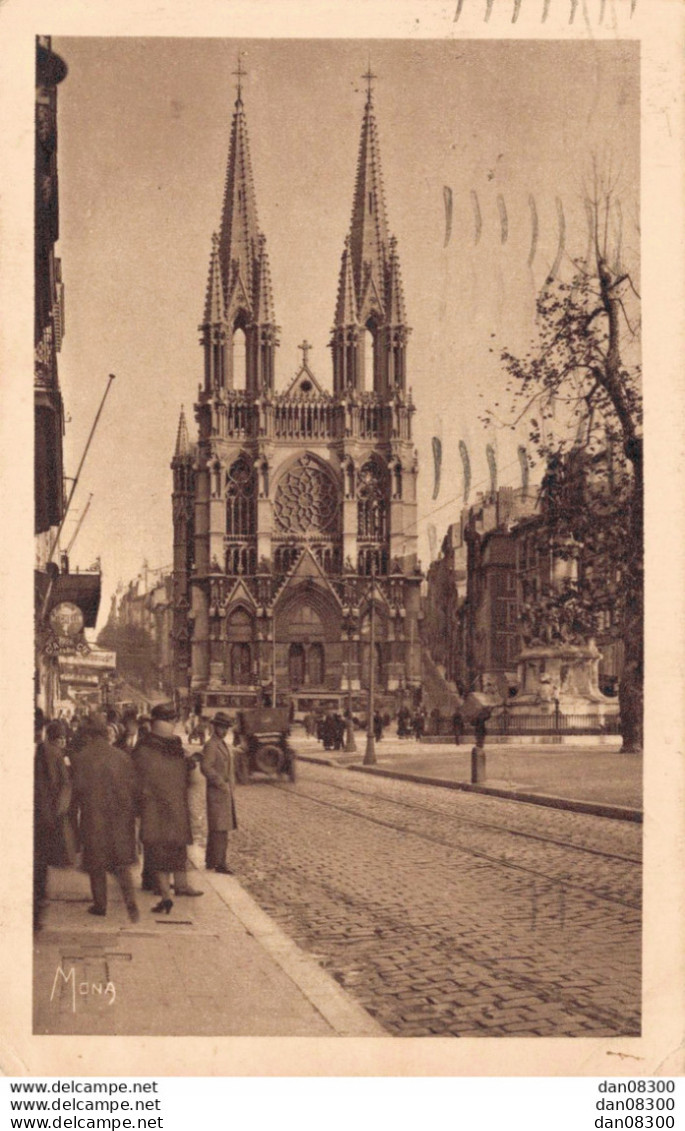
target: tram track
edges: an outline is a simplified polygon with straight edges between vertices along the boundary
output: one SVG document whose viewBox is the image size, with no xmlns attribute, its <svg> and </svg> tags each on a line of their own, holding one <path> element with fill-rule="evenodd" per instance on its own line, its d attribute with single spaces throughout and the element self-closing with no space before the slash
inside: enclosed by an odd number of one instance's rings
<svg viewBox="0 0 685 1131">
<path fill-rule="evenodd" d="M 642 866 L 642 858 L 604 851 L 600 849 L 580 845 L 572 841 L 566 841 L 490 822 L 481 821 L 466 817 L 460 814 L 458 819 L 460 824 L 501 832 L 528 840 L 544 843 L 603 858 Z M 413 811 L 420 811 L 442 819 L 449 819 L 448 815 L 440 810 L 419 803 L 402 801 L 384 796 L 381 802 Z M 319 781 L 316 783 L 326 788 L 375 800 L 379 800 L 378 796 L 369 791 L 335 783 Z"/>
<path fill-rule="evenodd" d="M 359 809 L 342 805 L 307 792 L 298 784 L 294 789 L 279 783 L 272 783 L 274 787 L 292 799 L 306 801 L 376 825 L 415 837 L 425 842 L 463 853 L 492 865 L 541 879 L 566 891 L 575 891 L 591 898 L 639 912 L 641 908 L 640 901 L 628 900 L 596 889 L 586 884 L 577 882 L 565 875 L 559 876 L 501 856 L 497 856 L 459 841 L 443 837 L 359 811 Z M 376 802 L 395 804 L 394 799 L 380 798 L 360 790 L 350 790 L 333 784 L 316 782 L 325 789 L 336 788 L 343 792 L 351 792 Z M 552 841 L 557 847 L 576 852 L 583 849 L 570 842 L 555 842 L 550 838 L 539 838 Z M 509 835 L 512 831 L 503 826 L 487 826 L 491 829 Z M 640 861 L 633 858 L 618 857 L 620 862 L 639 865 Z M 593 849 L 593 855 L 613 857 L 617 854 L 605 854 Z M 429 814 L 436 815 L 436 811 L 427 806 L 420 806 Z M 400 803 L 409 810 L 416 808 L 406 803 Z M 523 832 L 516 830 L 516 835 L 527 836 Z"/>
</svg>

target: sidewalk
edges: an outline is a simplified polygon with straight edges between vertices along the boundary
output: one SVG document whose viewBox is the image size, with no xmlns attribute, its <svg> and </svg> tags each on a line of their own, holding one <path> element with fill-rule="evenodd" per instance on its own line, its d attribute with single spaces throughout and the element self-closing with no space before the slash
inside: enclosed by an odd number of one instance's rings
<svg viewBox="0 0 685 1131">
<path fill-rule="evenodd" d="M 254 902 L 235 878 L 190 868 L 191 885 L 204 891 L 202 898 L 177 898 L 170 916 L 151 914 L 156 896 L 138 891 L 140 923 L 129 924 L 116 881 L 110 876 L 108 917 L 99 919 L 86 914 L 91 901 L 88 876 L 76 870 L 50 870 L 49 887 L 51 899 L 46 908 L 43 930 L 34 936 L 34 1034 L 271 1036 L 382 1036 L 384 1032 L 313 959 L 303 953 Z M 196 865 L 201 865 L 203 849 L 196 845 L 189 851 Z"/>
<path fill-rule="evenodd" d="M 486 775 L 480 786 L 471 786 L 471 743 L 465 741 L 458 748 L 453 742 L 422 744 L 412 739 L 398 739 L 393 733 L 376 744 L 376 768 L 362 766 L 366 741 L 365 732 L 355 732 L 357 754 L 326 752 L 318 741 L 296 732 L 292 741 L 300 757 L 385 776 L 400 777 L 453 788 L 461 788 L 559 807 L 639 820 L 642 808 L 642 756 L 600 747 L 498 745 L 495 741 L 487 743 L 485 749 Z"/>
</svg>

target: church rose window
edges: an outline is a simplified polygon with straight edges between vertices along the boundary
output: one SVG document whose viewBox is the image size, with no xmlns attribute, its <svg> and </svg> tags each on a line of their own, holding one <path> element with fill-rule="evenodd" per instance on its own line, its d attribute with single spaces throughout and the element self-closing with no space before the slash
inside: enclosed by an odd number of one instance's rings
<svg viewBox="0 0 685 1131">
<path fill-rule="evenodd" d="M 253 470 L 245 459 L 239 459 L 230 469 L 227 480 L 227 511 L 226 534 L 236 536 L 248 536 L 255 533 L 255 478 Z"/>
<path fill-rule="evenodd" d="M 338 492 L 333 479 L 309 457 L 303 456 L 284 476 L 279 486 L 275 502 L 276 525 L 280 531 L 304 534 L 315 532 L 327 533 L 336 530 L 338 515 Z"/>
</svg>

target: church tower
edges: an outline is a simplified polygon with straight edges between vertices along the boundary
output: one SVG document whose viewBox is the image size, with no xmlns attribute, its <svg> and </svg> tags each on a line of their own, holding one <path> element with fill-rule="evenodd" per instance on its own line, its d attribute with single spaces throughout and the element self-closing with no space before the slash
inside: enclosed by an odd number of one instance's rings
<svg viewBox="0 0 685 1131">
<path fill-rule="evenodd" d="M 421 576 L 416 557 L 416 455 L 412 440 L 413 405 L 407 387 L 407 325 L 397 244 L 388 227 L 370 74 L 364 110 L 350 226 L 343 251 L 332 333 L 333 391 L 328 393 L 311 366 L 309 342 L 302 341 L 302 362 L 282 392 L 275 388 L 275 355 L 278 337 L 265 235 L 260 231 L 239 67 L 220 228 L 212 240 L 201 337 L 205 368 L 195 410 L 199 438 L 191 445 L 182 412 L 174 456 L 174 640 L 178 693 L 195 707 L 233 709 L 267 700 L 293 704 L 297 714 L 319 709 L 343 709 L 350 695 L 355 710 L 362 710 L 372 662 L 379 701 L 389 711 L 420 681 L 419 596 Z M 375 649 L 370 653 L 371 601 L 375 611 Z"/>
</svg>

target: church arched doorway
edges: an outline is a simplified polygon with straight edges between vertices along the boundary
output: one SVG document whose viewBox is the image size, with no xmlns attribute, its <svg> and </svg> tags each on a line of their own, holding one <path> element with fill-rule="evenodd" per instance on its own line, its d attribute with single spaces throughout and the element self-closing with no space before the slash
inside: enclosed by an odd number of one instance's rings
<svg viewBox="0 0 685 1131">
<path fill-rule="evenodd" d="M 286 667 L 285 673 L 291 693 L 309 690 L 322 690 L 330 685 L 330 681 L 335 679 L 340 663 L 340 618 L 332 604 L 323 594 L 306 590 L 293 597 L 279 612 L 277 622 L 278 650 Z"/>
<path fill-rule="evenodd" d="M 322 644 L 315 642 L 310 645 L 308 659 L 309 681 L 310 685 L 316 687 L 323 686 L 324 680 L 324 648 Z"/>
<path fill-rule="evenodd" d="M 245 608 L 237 608 L 227 617 L 226 634 L 226 642 L 227 650 L 225 672 L 232 686 L 242 686 L 251 685 L 253 681 L 253 653 L 254 631 L 253 618 Z"/>
<path fill-rule="evenodd" d="M 288 674 L 290 689 L 297 690 L 303 686 L 305 681 L 306 663 L 306 656 L 303 644 L 299 643 L 291 643 L 289 647 L 288 656 Z"/>
</svg>

